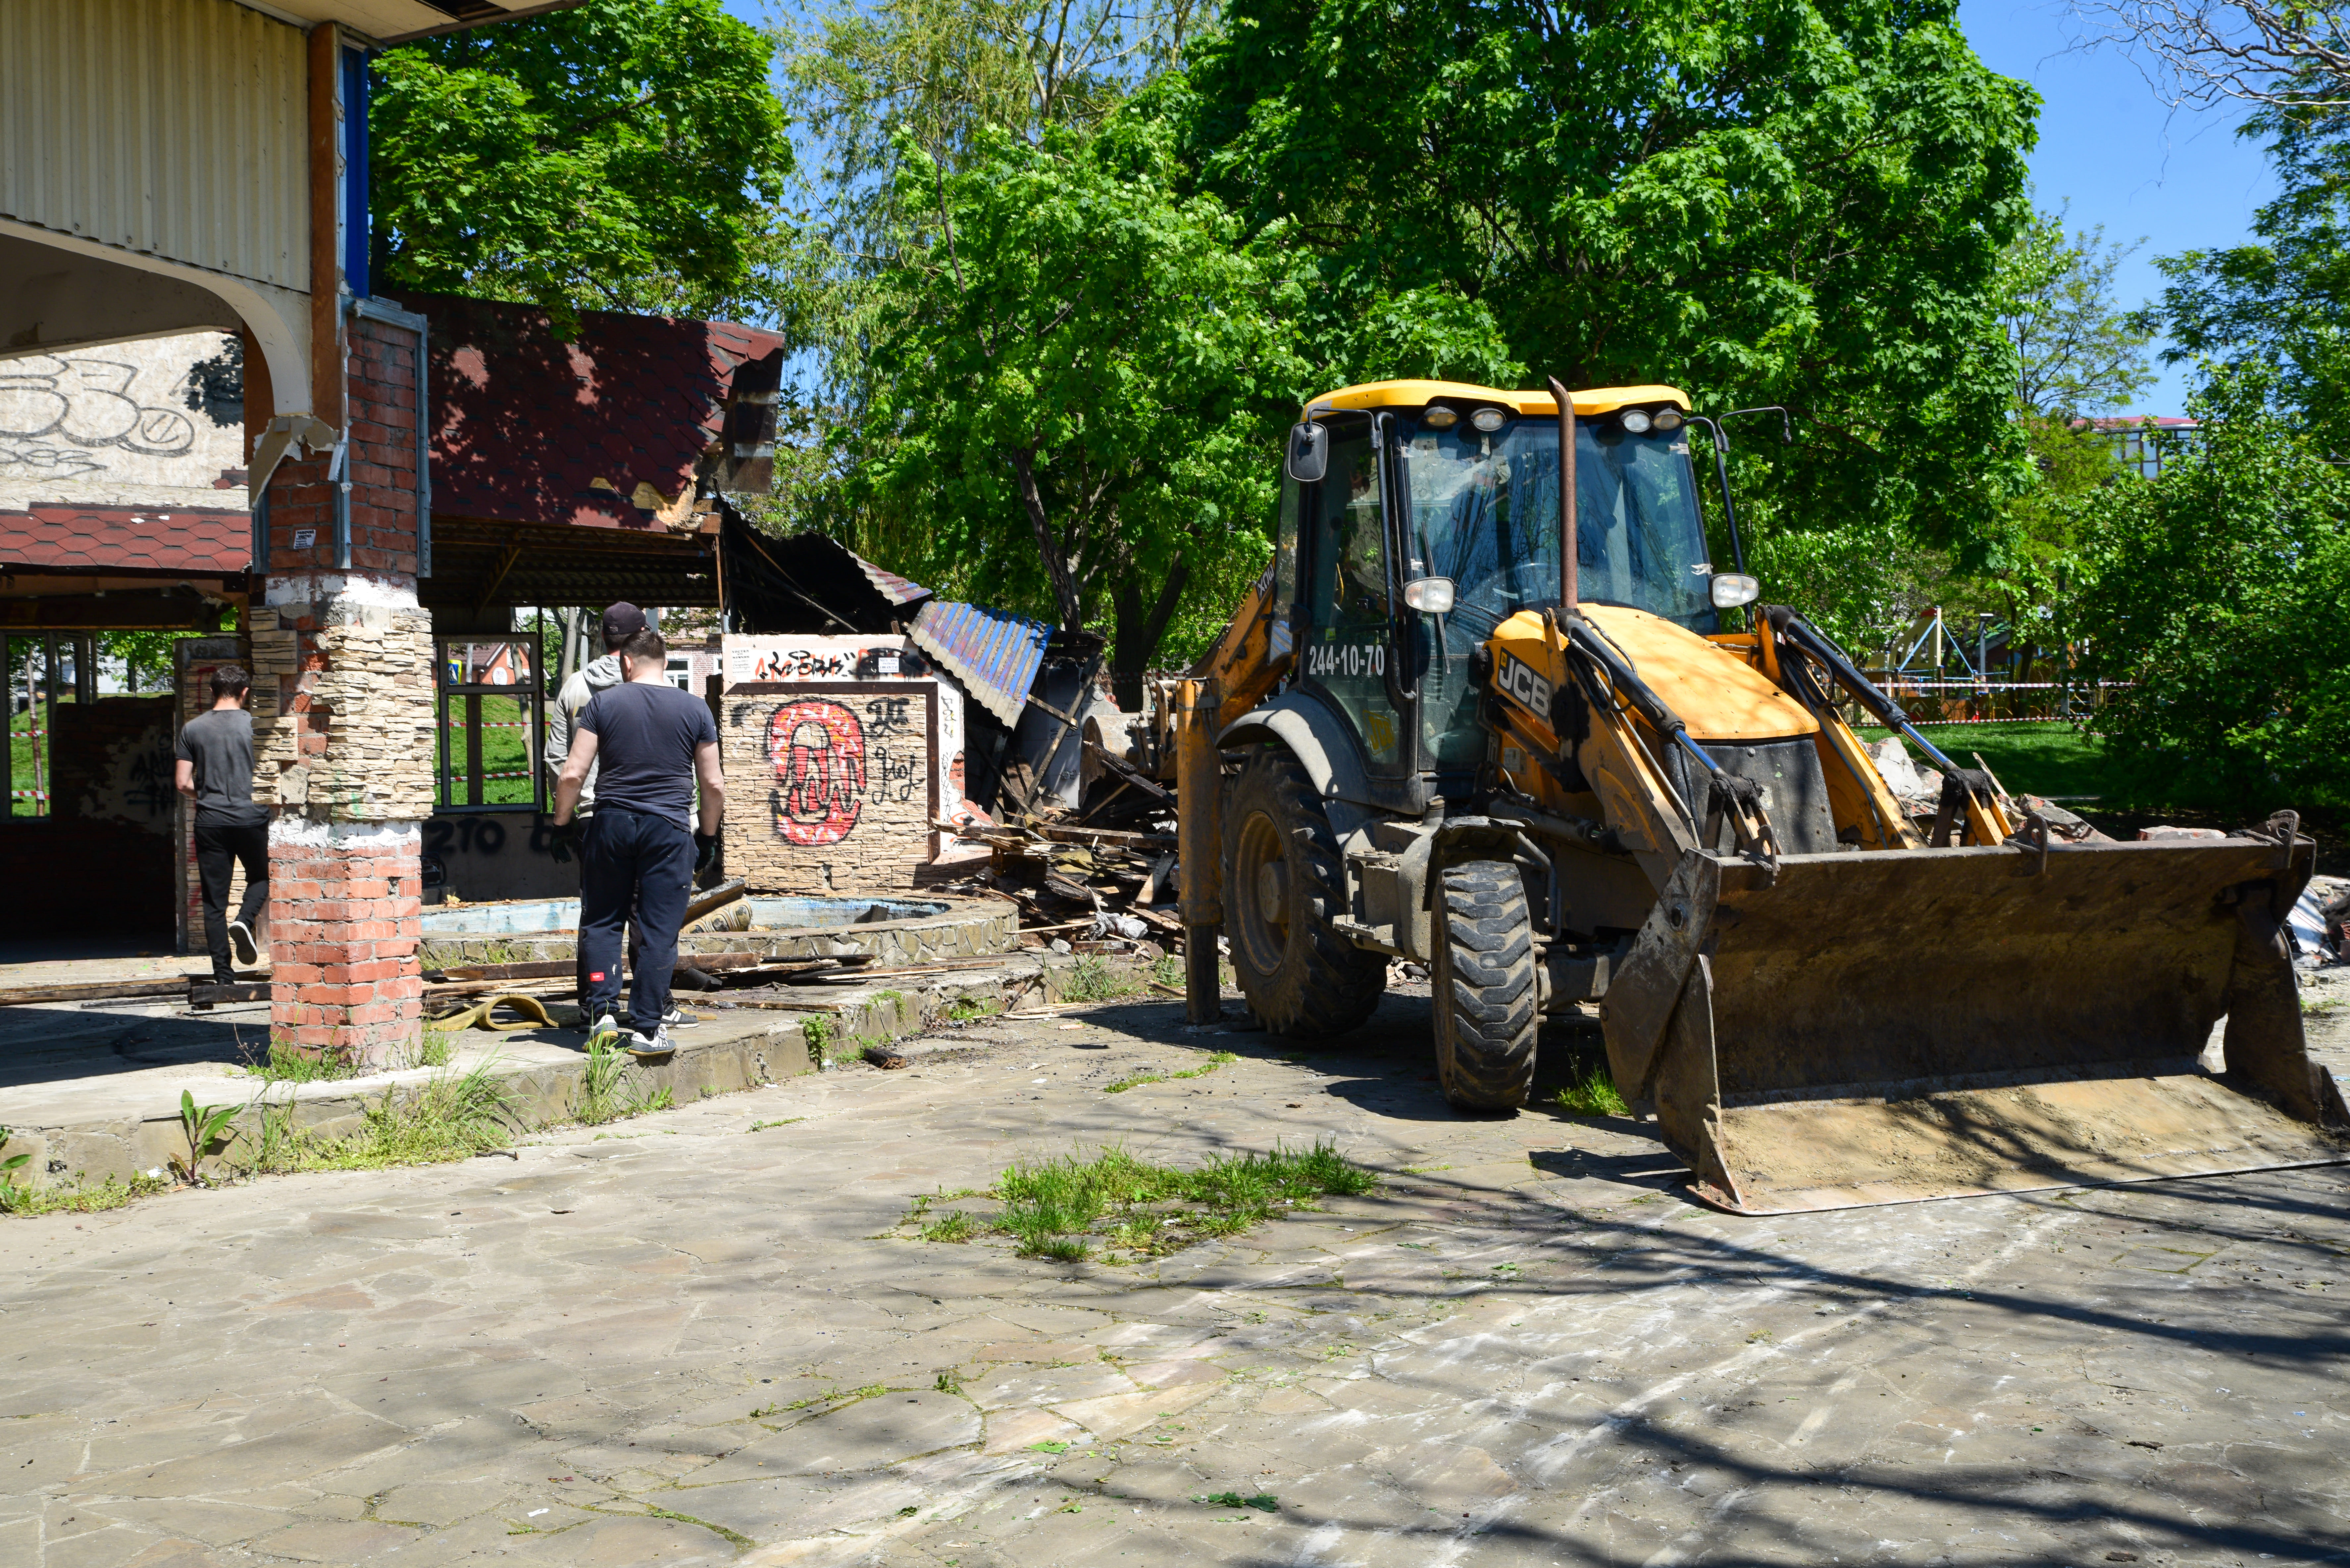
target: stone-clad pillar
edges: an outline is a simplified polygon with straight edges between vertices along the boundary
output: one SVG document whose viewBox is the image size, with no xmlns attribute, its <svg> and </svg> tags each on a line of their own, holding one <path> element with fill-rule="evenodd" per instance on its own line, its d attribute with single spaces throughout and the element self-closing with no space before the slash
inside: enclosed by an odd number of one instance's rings
<svg viewBox="0 0 2350 1568">
<path fill-rule="evenodd" d="M 264 588 L 253 613 L 258 772 L 280 809 L 271 829 L 272 1032 L 283 1043 L 376 1064 L 404 1054 L 420 1036 L 422 985 L 419 966 L 421 825 L 433 807 L 433 655 L 430 615 L 416 603 L 427 496 L 421 441 L 422 318 L 362 301 L 348 322 L 347 423 L 340 446 L 284 462 L 268 487 Z"/>
</svg>

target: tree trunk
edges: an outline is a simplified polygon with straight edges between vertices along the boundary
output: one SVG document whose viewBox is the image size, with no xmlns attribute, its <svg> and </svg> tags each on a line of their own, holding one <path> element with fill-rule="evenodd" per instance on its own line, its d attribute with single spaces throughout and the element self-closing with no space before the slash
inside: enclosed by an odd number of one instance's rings
<svg viewBox="0 0 2350 1568">
<path fill-rule="evenodd" d="M 1058 608 L 1061 625 L 1071 628 L 1083 627 L 1082 607 L 1066 555 L 1049 522 L 1034 472 L 1034 452 L 1018 449 L 1011 456 L 1020 500 L 1028 517 Z"/>
<path fill-rule="evenodd" d="M 1131 569 L 1123 574 L 1113 593 L 1114 623 L 1110 665 L 1113 700 L 1123 711 L 1135 712 L 1141 709 L 1144 679 L 1188 581 L 1189 566 L 1180 556 L 1156 595 L 1146 603 L 1146 586 Z"/>
</svg>

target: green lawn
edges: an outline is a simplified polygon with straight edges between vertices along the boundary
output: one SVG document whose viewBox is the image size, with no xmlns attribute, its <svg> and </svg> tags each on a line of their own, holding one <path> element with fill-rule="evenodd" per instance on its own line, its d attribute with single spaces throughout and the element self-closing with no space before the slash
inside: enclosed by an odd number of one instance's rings
<svg viewBox="0 0 2350 1568">
<path fill-rule="evenodd" d="M 530 805 L 536 798 L 527 741 L 527 705 L 525 699 L 486 695 L 480 698 L 484 804 Z M 443 731 L 444 764 L 454 774 L 446 804 L 464 805 L 468 798 L 463 780 L 463 764 L 466 754 L 466 701 L 461 696 L 448 700 L 448 723 Z"/>
<path fill-rule="evenodd" d="M 2142 800 L 2106 755 L 2102 742 L 2062 722 L 2018 722 L 1920 726 L 1926 737 L 1960 766 L 1974 766 L 1977 753 L 2011 794 L 2033 794 L 2095 811 L 2158 807 L 2160 801 Z M 1884 739 L 1887 731 L 1872 728 L 1856 732 L 1871 745 Z M 1904 742 L 1918 761 L 1915 743 Z M 2076 803 L 2065 797 L 2088 797 Z"/>
</svg>

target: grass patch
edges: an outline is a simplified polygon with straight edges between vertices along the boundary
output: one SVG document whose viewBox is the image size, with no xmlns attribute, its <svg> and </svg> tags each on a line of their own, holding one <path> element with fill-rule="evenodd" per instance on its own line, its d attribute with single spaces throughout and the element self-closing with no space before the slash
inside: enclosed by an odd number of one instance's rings
<svg viewBox="0 0 2350 1568">
<path fill-rule="evenodd" d="M 1152 982 L 1181 992 L 1186 986 L 1186 972 L 1184 960 L 1178 954 L 1163 954 L 1153 962 L 1149 977 Z"/>
<path fill-rule="evenodd" d="M 629 1075 L 630 1058 L 620 1047 L 605 1040 L 591 1040 L 577 1117 L 582 1125 L 594 1125 L 674 1107 L 673 1094 L 668 1086 L 650 1089 Z"/>
<path fill-rule="evenodd" d="M 1089 1158 L 1069 1157 L 1006 1169 L 994 1192 L 1004 1209 L 985 1229 L 1013 1237 L 1021 1255 L 1074 1262 L 1090 1255 L 1097 1243 L 1139 1256 L 1163 1256 L 1202 1240 L 1237 1234 L 1282 1212 L 1315 1209 L 1325 1195 L 1361 1195 L 1376 1187 L 1378 1179 L 1324 1141 L 1304 1150 L 1279 1147 L 1270 1153 L 1216 1157 L 1192 1170 L 1147 1163 L 1113 1146 Z M 983 1222 L 971 1219 L 974 1236 Z"/>
<path fill-rule="evenodd" d="M 2100 741 L 2062 722 L 2022 722 L 1923 726 L 1920 732 L 1961 767 L 1972 767 L 1978 752 L 2011 794 L 2085 797 L 2098 809 L 2154 808 L 2164 803 L 2146 797 Z M 1872 728 L 1855 732 L 1868 744 L 1877 743 L 1891 732 Z M 1905 737 L 1904 743 L 1915 762 L 1928 762 Z"/>
<path fill-rule="evenodd" d="M 1571 1115 L 1595 1116 L 1621 1116 L 1629 1115 L 1629 1106 L 1613 1081 L 1606 1063 L 1594 1059 L 1584 1062 L 1571 1083 L 1556 1091 L 1554 1102 Z"/>
<path fill-rule="evenodd" d="M 294 1106 L 264 1108 L 259 1140 L 244 1169 L 249 1173 L 285 1173 L 311 1170 L 363 1169 L 463 1159 L 511 1143 L 514 1119 L 505 1094 L 492 1073 L 497 1060 L 492 1056 L 463 1074 L 441 1074 L 419 1085 L 390 1088 L 380 1103 L 363 1111 L 363 1127 L 356 1136 L 334 1137 L 293 1126 Z"/>
<path fill-rule="evenodd" d="M 1211 1054 L 1201 1067 L 1170 1074 L 1146 1073 L 1111 1083 L 1104 1087 L 1104 1093 L 1118 1094 L 1148 1084 L 1201 1077 L 1239 1059 L 1235 1054 L 1228 1051 L 1218 1051 Z"/>
<path fill-rule="evenodd" d="M 923 1241 L 945 1242 L 964 1242 L 972 1240 L 980 1233 L 981 1227 L 972 1215 L 958 1209 L 923 1226 L 920 1233 Z"/>
<path fill-rule="evenodd" d="M 127 1182 L 112 1176 L 95 1185 L 83 1182 L 36 1189 L 0 1179 L 0 1212 L 28 1216 L 64 1212 L 89 1213 L 121 1208 L 137 1199 L 169 1189 L 172 1184 L 169 1179 L 136 1174 Z"/>
<path fill-rule="evenodd" d="M 794 1125 L 808 1118 L 803 1116 L 769 1120 L 755 1120 L 745 1131 L 751 1133 L 755 1133 L 771 1128 Z"/>
<path fill-rule="evenodd" d="M 245 1075 L 270 1083 L 298 1083 L 338 1081 L 361 1075 L 367 1070 L 340 1053 L 309 1053 L 282 1042 L 272 1040 L 265 1060 L 248 1062 L 243 1070 Z"/>
<path fill-rule="evenodd" d="M 959 997 L 949 1002 L 942 1015 L 949 1023 L 965 1023 L 991 1015 L 994 1011 L 993 1004 L 983 1000 L 966 997 Z"/>
<path fill-rule="evenodd" d="M 454 1045 L 451 1033 L 433 1030 L 428 1026 L 422 1033 L 409 1064 L 412 1067 L 444 1067 L 451 1064 L 454 1053 Z"/>
<path fill-rule="evenodd" d="M 1079 957 L 1062 986 L 1059 1000 L 1066 1002 L 1081 1002 L 1110 1000 L 1133 994 L 1140 988 L 1135 981 L 1114 971 L 1101 954 L 1087 954 Z"/>
</svg>

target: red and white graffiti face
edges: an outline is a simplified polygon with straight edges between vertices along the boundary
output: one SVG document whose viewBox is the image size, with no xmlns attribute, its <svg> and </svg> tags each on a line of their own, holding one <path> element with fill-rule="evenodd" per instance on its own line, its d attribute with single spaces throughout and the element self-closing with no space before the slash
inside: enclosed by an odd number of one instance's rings
<svg viewBox="0 0 2350 1568">
<path fill-rule="evenodd" d="M 862 724 L 847 708 L 827 700 L 808 700 L 785 704 L 775 711 L 769 723 L 767 744 L 779 788 L 774 797 L 776 833 L 795 845 L 815 846 L 838 842 L 856 827 L 868 782 Z"/>
</svg>

